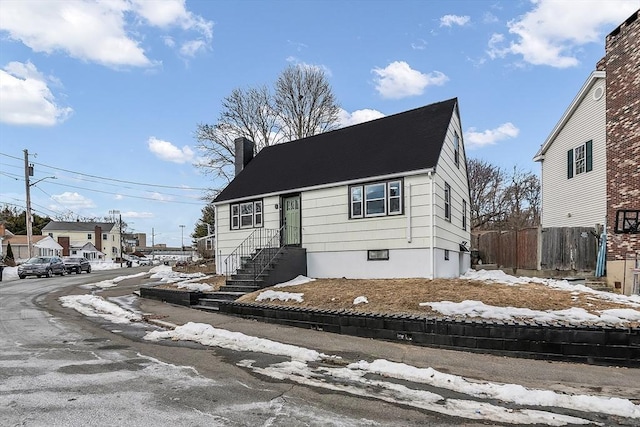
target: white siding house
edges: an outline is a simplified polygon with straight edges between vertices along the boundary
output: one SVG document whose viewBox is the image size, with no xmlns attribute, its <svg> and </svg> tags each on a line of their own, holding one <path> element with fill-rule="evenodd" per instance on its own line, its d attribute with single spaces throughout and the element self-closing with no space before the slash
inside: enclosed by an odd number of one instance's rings
<svg viewBox="0 0 640 427">
<path fill-rule="evenodd" d="M 283 230 L 279 237 L 283 245 L 299 246 L 306 250 L 308 276 L 319 278 L 360 278 L 457 277 L 470 267 L 469 244 L 470 240 L 469 187 L 457 98 L 296 141 L 264 148 L 255 158 L 240 154 L 243 163 L 237 176 L 215 200 L 216 253 L 218 273 L 224 274 L 224 259 L 248 237 L 258 233 L 271 235 L 269 230 Z M 238 144 L 244 147 L 246 139 Z"/>
<path fill-rule="evenodd" d="M 62 246 L 64 256 L 83 256 L 91 260 L 115 260 L 121 255 L 121 235 L 119 229 L 114 223 L 80 222 L 51 221 L 46 226 L 42 228 L 42 234 L 50 236 Z"/>
<path fill-rule="evenodd" d="M 593 227 L 597 224 L 605 224 L 606 212 L 606 118 L 605 71 L 594 71 L 583 85 L 580 91 L 545 141 L 534 158 L 541 163 L 542 203 L 542 227 Z"/>
</svg>

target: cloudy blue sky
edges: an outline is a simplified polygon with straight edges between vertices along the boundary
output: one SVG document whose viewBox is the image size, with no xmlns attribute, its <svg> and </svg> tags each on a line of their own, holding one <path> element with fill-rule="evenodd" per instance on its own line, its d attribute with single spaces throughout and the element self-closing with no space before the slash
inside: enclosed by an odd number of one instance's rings
<svg viewBox="0 0 640 427">
<path fill-rule="evenodd" d="M 458 96 L 468 157 L 480 158 L 507 169 L 540 170 L 532 158 L 604 53 L 604 37 L 640 7 L 640 0 L 297 1 L 117 0 L 91 1 L 36 0 L 0 0 L 0 205 L 25 207 L 24 149 L 35 167 L 31 194 L 34 211 L 40 215 L 104 216 L 118 209 L 135 232 L 156 233 L 155 241 L 179 246 L 184 228 L 185 242 L 201 214 L 203 190 L 216 184 L 193 165 L 200 157 L 193 134 L 198 123 L 214 123 L 219 116 L 221 100 L 234 89 L 270 85 L 289 64 L 323 67 L 341 106 L 343 126 L 414 108 Z"/>
</svg>

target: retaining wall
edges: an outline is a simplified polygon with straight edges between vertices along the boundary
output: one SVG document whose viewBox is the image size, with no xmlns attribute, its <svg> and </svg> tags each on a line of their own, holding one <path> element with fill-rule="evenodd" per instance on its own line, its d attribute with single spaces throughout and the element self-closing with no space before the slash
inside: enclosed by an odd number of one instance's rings
<svg viewBox="0 0 640 427">
<path fill-rule="evenodd" d="M 313 310 L 300 308 L 230 302 L 221 302 L 218 310 L 222 313 L 274 323 L 355 336 L 403 342 L 416 345 L 520 357 L 605 365 L 640 367 L 640 328 L 623 328 L 562 325 L 551 325 L 532 322 L 466 321 L 452 319 L 402 315 L 384 315 L 341 310 Z"/>
<path fill-rule="evenodd" d="M 145 298 L 152 299 L 174 304 L 186 306 L 188 307 L 192 305 L 198 304 L 200 298 L 204 298 L 206 294 L 201 292 L 185 290 L 176 290 L 153 287 L 140 287 L 140 297 Z"/>
</svg>

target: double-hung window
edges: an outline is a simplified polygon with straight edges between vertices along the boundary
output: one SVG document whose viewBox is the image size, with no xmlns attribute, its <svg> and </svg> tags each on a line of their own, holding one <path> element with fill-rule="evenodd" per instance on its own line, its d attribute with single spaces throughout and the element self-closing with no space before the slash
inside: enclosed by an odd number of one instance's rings
<svg viewBox="0 0 640 427">
<path fill-rule="evenodd" d="M 234 204 L 231 205 L 231 229 L 257 228 L 262 227 L 263 223 L 262 200 L 257 201 L 253 201 Z"/>
<path fill-rule="evenodd" d="M 587 142 L 567 151 L 567 176 L 569 179 L 579 174 L 590 172 L 593 168 L 592 141 L 587 141 Z"/>
<path fill-rule="evenodd" d="M 367 184 L 349 186 L 350 205 L 350 218 L 358 218 L 384 216 L 401 214 L 403 207 L 402 180 L 394 180 Z"/>
<path fill-rule="evenodd" d="M 444 187 L 444 199 L 445 219 L 450 222 L 451 220 L 451 188 L 449 184 L 445 182 Z"/>
</svg>

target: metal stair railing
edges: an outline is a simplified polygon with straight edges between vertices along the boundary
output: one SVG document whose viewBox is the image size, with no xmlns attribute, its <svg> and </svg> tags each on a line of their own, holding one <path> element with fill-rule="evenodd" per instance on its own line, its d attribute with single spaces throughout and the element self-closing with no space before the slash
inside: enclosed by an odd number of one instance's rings
<svg viewBox="0 0 640 427">
<path fill-rule="evenodd" d="M 242 268 L 246 263 L 254 259 L 268 245 L 272 245 L 275 241 L 280 247 L 280 238 L 281 230 L 267 229 L 260 228 L 255 230 L 242 242 L 238 246 L 224 261 L 225 276 L 229 279 L 237 270 Z"/>
<path fill-rule="evenodd" d="M 253 260 L 253 277 L 254 283 L 257 281 L 259 276 L 264 272 L 277 256 L 281 253 L 284 248 L 283 240 L 281 237 L 285 228 L 284 224 L 271 238 L 264 247 L 258 250 Z M 271 251 L 268 249 L 274 249 L 277 248 L 277 251 Z"/>
</svg>

